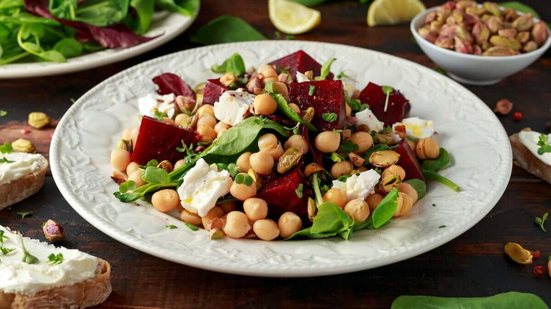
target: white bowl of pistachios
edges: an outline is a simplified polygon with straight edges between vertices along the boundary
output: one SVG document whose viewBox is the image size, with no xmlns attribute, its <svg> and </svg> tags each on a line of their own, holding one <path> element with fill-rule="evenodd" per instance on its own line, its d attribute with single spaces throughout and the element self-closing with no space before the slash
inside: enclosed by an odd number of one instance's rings
<svg viewBox="0 0 551 309">
<path fill-rule="evenodd" d="M 488 2 L 481 4 L 471 1 L 450 1 L 438 7 L 431 8 L 419 14 L 411 21 L 410 28 L 415 40 L 428 57 L 440 67 L 446 71 L 449 76 L 462 83 L 477 85 L 488 85 L 496 83 L 504 78 L 520 71 L 528 66 L 540 57 L 551 45 L 551 32 L 545 22 L 539 20 L 528 14 L 523 14 L 514 10 L 501 8 L 496 3 Z"/>
</svg>

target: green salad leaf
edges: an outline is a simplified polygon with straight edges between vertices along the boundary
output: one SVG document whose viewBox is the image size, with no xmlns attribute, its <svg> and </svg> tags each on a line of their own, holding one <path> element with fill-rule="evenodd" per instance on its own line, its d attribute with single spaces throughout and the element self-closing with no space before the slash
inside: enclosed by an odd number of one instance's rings
<svg viewBox="0 0 551 309">
<path fill-rule="evenodd" d="M 246 72 L 244 61 L 238 53 L 234 53 L 221 64 L 219 65 L 213 65 L 211 68 L 212 72 L 217 73 L 232 73 L 236 76 L 240 76 Z"/>
<path fill-rule="evenodd" d="M 178 13 L 183 15 L 190 16 L 194 15 L 197 11 L 199 7 L 200 0 L 155 0 L 155 6 L 156 6 L 168 11 Z"/>
<path fill-rule="evenodd" d="M 202 26 L 190 36 L 190 40 L 194 43 L 205 45 L 234 42 L 248 41 L 265 40 L 265 36 L 259 32 L 244 20 L 237 17 L 227 15 L 223 15 L 210 21 L 210 22 Z"/>
<path fill-rule="evenodd" d="M 398 189 L 394 188 L 384 197 L 374 211 L 373 210 L 372 219 L 373 227 L 376 229 L 382 226 L 390 221 L 394 215 L 398 206 L 397 199 L 398 201 Z"/>
<path fill-rule="evenodd" d="M 423 296 L 401 296 L 395 299 L 390 309 L 430 308 L 447 309 L 482 309 L 489 308 L 512 309 L 523 308 L 540 309 L 547 309 L 548 307 L 542 299 L 535 294 L 516 292 L 513 291 L 486 297 L 445 297 Z"/>
</svg>

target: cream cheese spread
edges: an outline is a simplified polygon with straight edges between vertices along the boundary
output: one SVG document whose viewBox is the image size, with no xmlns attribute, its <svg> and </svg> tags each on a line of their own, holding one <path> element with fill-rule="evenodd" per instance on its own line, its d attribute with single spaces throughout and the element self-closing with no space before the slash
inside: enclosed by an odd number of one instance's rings
<svg viewBox="0 0 551 309">
<path fill-rule="evenodd" d="M 537 151 L 541 147 L 537 144 L 541 133 L 533 131 L 520 131 L 519 134 L 519 138 L 521 142 L 536 158 L 540 160 L 547 165 L 551 166 L 551 153 L 544 153 L 540 155 Z M 548 141 L 551 141 L 551 133 L 548 136 Z"/>
<path fill-rule="evenodd" d="M 16 152 L 14 153 L 0 153 L 0 184 L 8 183 L 25 175 L 36 171 L 40 169 L 43 161 L 43 156 L 39 154 L 18 153 Z"/>
</svg>

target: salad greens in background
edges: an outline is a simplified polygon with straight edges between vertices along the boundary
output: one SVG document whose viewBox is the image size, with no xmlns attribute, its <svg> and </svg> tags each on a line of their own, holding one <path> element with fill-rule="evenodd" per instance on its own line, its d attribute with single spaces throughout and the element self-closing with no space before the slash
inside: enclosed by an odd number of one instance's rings
<svg viewBox="0 0 551 309">
<path fill-rule="evenodd" d="M 193 15 L 197 10 L 200 0 L 88 0 L 84 1 L 70 0 L 0 0 L 0 65 L 21 61 L 44 61 L 63 62 L 72 57 L 106 48 L 125 48 L 145 42 L 151 39 L 140 35 L 148 31 L 151 25 L 155 8 L 186 15 Z"/>
<path fill-rule="evenodd" d="M 401 296 L 395 299 L 390 309 L 430 308 L 447 309 L 485 309 L 489 308 L 512 309 L 523 308 L 540 309 L 545 309 L 549 308 L 541 298 L 536 295 L 529 293 L 524 293 L 511 291 L 511 292 L 502 293 L 486 297 L 445 297 L 423 296 Z"/>
</svg>

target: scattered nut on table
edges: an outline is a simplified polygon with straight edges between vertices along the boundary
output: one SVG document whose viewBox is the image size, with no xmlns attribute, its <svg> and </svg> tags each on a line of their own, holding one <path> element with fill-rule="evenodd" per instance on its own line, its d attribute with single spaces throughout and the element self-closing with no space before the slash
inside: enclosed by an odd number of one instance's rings
<svg viewBox="0 0 551 309">
<path fill-rule="evenodd" d="M 515 262 L 521 264 L 531 264 L 533 259 L 533 255 L 532 255 L 531 251 L 525 249 L 520 245 L 517 243 L 510 242 L 505 245 L 504 250 L 507 255 Z"/>
<path fill-rule="evenodd" d="M 46 114 L 42 112 L 33 112 L 28 115 L 28 124 L 32 127 L 33 127 L 37 129 L 41 129 L 47 126 L 51 123 L 51 118 Z"/>
<path fill-rule="evenodd" d="M 48 219 L 47 221 L 43 223 L 42 228 L 45 237 L 49 242 L 53 243 L 61 241 L 64 239 L 64 231 L 62 226 L 58 223 L 51 219 Z"/>
<path fill-rule="evenodd" d="M 502 99 L 498 101 L 495 106 L 494 111 L 495 112 L 502 115 L 506 115 L 510 113 L 513 107 L 513 103 L 510 100 L 506 99 Z"/>
</svg>

